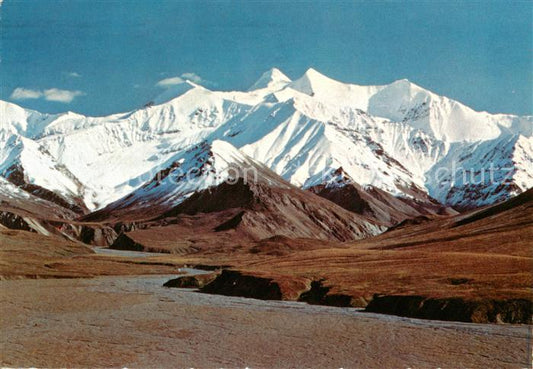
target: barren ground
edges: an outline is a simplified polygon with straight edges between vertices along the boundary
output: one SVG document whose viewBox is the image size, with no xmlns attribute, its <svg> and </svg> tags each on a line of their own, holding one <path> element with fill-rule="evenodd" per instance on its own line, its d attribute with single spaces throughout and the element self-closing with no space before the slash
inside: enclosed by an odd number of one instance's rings
<svg viewBox="0 0 533 369">
<path fill-rule="evenodd" d="M 363 313 L 354 309 L 313 306 L 301 303 L 265 301 L 203 294 L 188 290 L 163 288 L 161 284 L 173 276 L 145 276 L 141 277 L 101 277 L 90 279 L 9 280 L 0 282 L 1 314 L 1 365 L 13 367 L 72 367 L 233 368 L 237 367 L 266 368 L 310 367 L 317 368 L 439 368 L 519 368 L 528 366 L 530 328 L 526 326 L 486 325 L 426 321 Z"/>
</svg>

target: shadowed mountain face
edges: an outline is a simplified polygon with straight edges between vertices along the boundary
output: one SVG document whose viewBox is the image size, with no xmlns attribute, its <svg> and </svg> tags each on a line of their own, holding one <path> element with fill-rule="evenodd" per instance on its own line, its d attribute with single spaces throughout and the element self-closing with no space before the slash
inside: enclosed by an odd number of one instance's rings
<svg viewBox="0 0 533 369">
<path fill-rule="evenodd" d="M 524 193 L 502 203 L 451 217 L 418 224 L 408 221 L 399 224 L 383 234 L 371 240 L 358 242 L 357 246 L 374 249 L 413 249 L 436 252 L 453 251 L 461 252 L 512 255 L 527 257 L 531 257 L 533 216 L 533 190 L 529 190 Z"/>
<path fill-rule="evenodd" d="M 423 191 L 416 187 L 404 190 L 405 196 L 395 196 L 374 186 L 361 186 L 343 172 L 342 168 L 339 168 L 327 183 L 309 188 L 311 192 L 331 201 L 352 212 L 363 215 L 390 227 L 405 220 L 414 218 L 425 219 L 441 216 L 447 216 L 457 214 L 453 209 L 444 206 L 429 196 Z"/>
<path fill-rule="evenodd" d="M 245 242 L 278 236 L 336 241 L 346 241 L 377 235 L 399 221 L 424 214 L 434 215 L 442 208 L 431 200 L 423 191 L 418 195 L 421 200 L 406 198 L 401 199 L 381 190 L 364 190 L 356 184 L 350 182 L 343 185 L 316 187 L 306 190 L 296 187 L 226 142 L 215 141 L 210 144 L 205 142 L 177 155 L 149 181 L 132 193 L 100 210 L 83 216 L 72 222 L 76 215 L 68 204 L 54 203 L 40 198 L 33 202 L 51 204 L 56 213 L 60 208 L 68 216 L 66 220 L 61 217 L 50 227 L 49 222 L 44 228 L 91 243 L 106 244 L 114 243 L 118 233 L 135 229 L 168 226 L 169 238 L 177 238 L 176 229 L 185 221 L 191 230 L 197 229 L 214 239 L 224 234 L 233 233 Z M 23 218 L 14 218 L 9 214 L 4 216 L 6 225 L 26 229 L 32 229 Z M 31 216 L 36 219 L 46 220 L 50 215 L 48 209 L 33 207 L 28 208 Z M 122 236 L 117 240 L 116 247 L 154 247 L 144 242 L 134 242 L 134 246 Z M 13 191 L 28 194 L 23 188 L 11 185 Z M 357 188 L 364 196 L 349 191 Z M 27 206 L 32 201 L 24 201 Z M 226 244 L 232 243 L 228 237 Z M 409 192 L 415 193 L 416 187 Z"/>
<path fill-rule="evenodd" d="M 6 227 L 12 229 L 17 229 L 40 233 L 47 235 L 60 233 L 56 226 L 65 222 L 73 221 L 79 214 L 75 212 L 67 205 L 63 201 L 55 202 L 55 195 L 50 199 L 43 198 L 42 194 L 34 194 L 28 191 L 28 187 L 19 187 L 12 183 L 4 179 L 0 178 L 0 211 L 0 223 Z"/>
<path fill-rule="evenodd" d="M 70 197 L 65 198 L 61 195 L 56 193 L 41 186 L 29 183 L 29 179 L 25 176 L 23 168 L 18 165 L 8 168 L 8 174 L 6 177 L 7 181 L 30 194 L 36 197 L 58 205 L 62 208 L 67 209 L 79 215 L 82 214 L 90 212 L 85 206 L 80 198 Z M 2 179 L 0 185 L 4 186 L 8 186 L 6 182 Z M 7 192 L 5 188 L 3 193 Z"/>
<path fill-rule="evenodd" d="M 231 185 L 223 184 L 214 189 L 205 190 L 192 196 L 181 204 L 165 214 L 165 217 L 183 214 L 214 213 L 237 207 L 241 211 L 232 218 L 218 225 L 215 230 L 236 229 L 256 240 L 276 236 L 284 236 L 292 238 L 310 238 L 343 241 L 368 237 L 382 232 L 386 227 L 368 218 L 354 214 L 334 204 L 315 195 L 292 186 L 288 187 L 280 187 L 270 186 L 260 183 L 245 184 L 241 179 L 238 183 Z"/>
<path fill-rule="evenodd" d="M 137 190 L 102 209 L 79 218 L 76 223 L 71 221 L 76 215 L 69 209 L 43 199 L 34 200 L 35 204 L 41 202 L 64 214 L 53 225 L 49 222 L 38 227 L 88 242 L 128 248 L 162 250 L 143 235 L 141 240 L 127 240 L 135 235 L 124 235 L 115 242 L 117 234 L 139 229 L 157 228 L 160 233 L 155 240 L 171 239 L 177 248 L 185 252 L 198 249 L 197 243 L 200 239 L 207 245 L 214 245 L 217 238 L 224 239 L 221 244 L 232 245 L 231 233 L 238 242 L 247 243 L 278 236 L 336 241 L 347 241 L 375 236 L 389 228 L 407 222 L 420 222 L 455 214 L 453 210 L 441 205 L 416 186 L 403 189 L 404 195 L 398 197 L 373 186 L 360 186 L 340 168 L 327 177 L 325 183 L 303 190 L 289 183 L 269 169 L 226 142 L 215 141 L 211 144 L 202 143 L 174 157 L 168 167 L 161 169 L 156 175 Z M 24 229 L 35 229 L 40 220 L 47 220 L 50 216 L 48 208 L 27 207 L 33 202 L 24 200 L 34 225 L 29 225 L 19 211 L 6 213 L 4 217 L 4 225 Z M 12 185 L 13 189 L 23 194 L 27 192 Z"/>
<path fill-rule="evenodd" d="M 29 192 L 26 186 L 19 187 L 12 183 L 0 178 L 0 220 L 0 224 L 7 228 L 28 231 L 47 236 L 58 236 L 71 240 L 78 240 L 88 244 L 106 246 L 113 242 L 117 235 L 111 228 L 104 225 L 79 223 L 75 220 L 80 214 L 69 204 L 62 201 L 57 201 L 58 197 L 52 194 L 51 198 L 43 195 L 43 193 L 34 194 L 34 191 Z"/>
</svg>

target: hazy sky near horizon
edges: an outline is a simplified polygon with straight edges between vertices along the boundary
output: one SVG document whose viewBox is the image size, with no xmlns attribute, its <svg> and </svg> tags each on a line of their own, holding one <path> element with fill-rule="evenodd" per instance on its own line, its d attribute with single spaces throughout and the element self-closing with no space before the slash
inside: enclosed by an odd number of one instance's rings
<svg viewBox="0 0 533 369">
<path fill-rule="evenodd" d="M 247 89 L 266 70 L 275 66 L 295 80 L 311 66 L 333 79 L 358 84 L 386 84 L 398 79 L 406 78 L 432 91 L 458 100 L 477 110 L 532 115 L 533 87 L 533 2 L 411 1 L 407 2 L 247 1 L 69 1 L 34 0 L 22 1 L 4 0 L 0 8 L 1 28 L 0 99 L 12 101 L 22 106 L 46 112 L 74 111 L 91 115 L 101 115 L 130 110 L 141 106 L 162 91 L 161 80 L 185 75 L 212 89 L 233 90 Z"/>
</svg>

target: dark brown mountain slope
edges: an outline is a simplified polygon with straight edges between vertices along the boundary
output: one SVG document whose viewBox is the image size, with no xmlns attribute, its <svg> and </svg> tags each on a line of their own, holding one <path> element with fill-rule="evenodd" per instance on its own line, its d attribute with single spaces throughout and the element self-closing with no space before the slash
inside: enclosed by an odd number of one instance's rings
<svg viewBox="0 0 533 369">
<path fill-rule="evenodd" d="M 255 241 L 275 236 L 340 241 L 354 240 L 378 234 L 386 229 L 382 223 L 348 211 L 337 205 L 308 191 L 295 187 L 266 167 L 243 154 L 227 143 L 215 142 L 211 144 L 206 143 L 191 148 L 185 157 L 177 160 L 136 191 L 98 211 L 82 217 L 81 221 L 100 222 L 109 224 L 122 231 L 138 230 L 121 237 L 113 247 L 130 248 L 145 248 L 178 252 L 195 251 L 199 247 L 206 247 L 206 238 L 221 240 L 228 236 L 230 242 L 219 243 L 220 247 L 237 245 L 241 242 Z M 148 244 L 142 232 L 154 233 L 156 240 L 166 240 L 166 245 L 161 242 Z M 189 176 L 182 174 L 188 169 Z M 147 230 L 156 227 L 152 232 Z"/>
<path fill-rule="evenodd" d="M 418 218 L 432 218 L 436 216 L 446 216 L 459 214 L 450 208 L 444 206 L 432 198 L 425 192 L 417 188 L 405 189 L 404 193 L 408 194 L 412 197 L 397 197 L 387 192 L 373 186 L 369 186 L 363 187 L 350 178 L 340 168 L 334 173 L 336 178 L 326 184 L 311 187 L 309 190 L 318 195 L 331 201 L 352 212 L 363 215 L 369 218 L 385 224 L 389 227 L 407 219 Z"/>
<path fill-rule="evenodd" d="M 54 235 L 73 240 L 80 240 L 86 243 L 98 245 L 108 245 L 113 242 L 116 237 L 115 232 L 108 227 L 95 224 L 82 224 L 75 221 L 79 214 L 70 209 L 59 204 L 34 195 L 4 180 L 0 189 L 0 224 L 10 229 L 16 229 L 39 233 L 45 235 Z"/>
<path fill-rule="evenodd" d="M 182 203 L 150 222 L 144 222 L 144 228 L 124 234 L 112 247 L 184 253 L 194 253 L 214 247 L 222 251 L 249 245 L 256 241 L 275 236 L 283 236 L 289 238 L 303 238 L 336 241 L 347 241 L 371 236 L 383 232 L 386 228 L 362 216 L 350 212 L 329 201 L 310 193 L 291 186 L 287 187 L 270 186 L 263 183 L 245 183 L 242 179 L 234 184 L 224 183 L 216 187 L 195 193 Z"/>
</svg>

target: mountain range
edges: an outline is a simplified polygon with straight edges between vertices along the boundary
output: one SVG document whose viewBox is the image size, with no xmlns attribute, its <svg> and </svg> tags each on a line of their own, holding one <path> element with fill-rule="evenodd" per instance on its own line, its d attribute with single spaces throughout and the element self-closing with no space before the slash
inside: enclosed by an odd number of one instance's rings
<svg viewBox="0 0 533 369">
<path fill-rule="evenodd" d="M 172 86 L 139 109 L 103 117 L 88 117 L 76 113 L 48 114 L 26 109 L 9 102 L 0 101 L 0 195 L 2 204 L 21 209 L 44 207 L 58 217 L 88 221 L 138 221 L 199 212 L 223 212 L 230 208 L 240 208 L 239 212 L 225 215 L 236 224 L 247 224 L 246 233 L 258 238 L 279 234 L 294 237 L 334 238 L 341 240 L 375 234 L 407 218 L 448 214 L 500 202 L 533 187 L 533 117 L 478 112 L 456 101 L 429 91 L 405 79 L 378 86 L 362 86 L 339 82 L 310 69 L 294 82 L 276 68 L 266 71 L 248 91 L 212 91 L 188 80 Z M 237 196 L 244 196 L 239 203 L 227 203 Z M 228 182 L 235 183 L 240 189 L 227 189 Z M 259 224 L 271 222 L 270 231 Z"/>
</svg>

